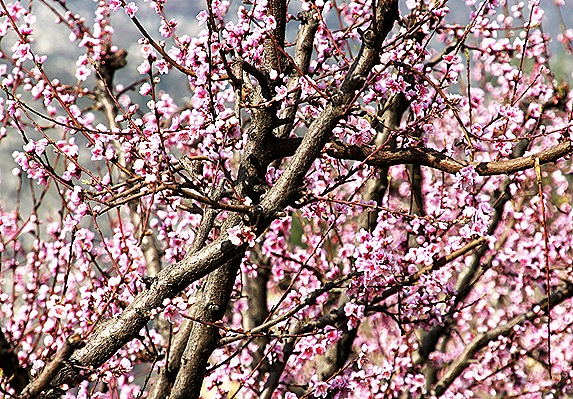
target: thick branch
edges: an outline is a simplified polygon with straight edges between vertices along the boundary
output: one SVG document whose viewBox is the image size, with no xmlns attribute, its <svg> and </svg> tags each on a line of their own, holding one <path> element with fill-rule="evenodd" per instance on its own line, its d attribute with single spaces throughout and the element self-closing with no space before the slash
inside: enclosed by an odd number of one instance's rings
<svg viewBox="0 0 573 399">
<path fill-rule="evenodd" d="M 297 38 L 295 52 L 293 58 L 296 67 L 291 74 L 287 88 L 288 92 L 292 94 L 293 105 L 288 105 L 280 112 L 280 119 L 284 119 L 288 123 L 278 128 L 277 137 L 287 137 L 292 129 L 302 90 L 300 85 L 301 73 L 306 73 L 308 70 L 313 50 L 313 41 L 319 25 L 315 9 L 304 12 L 301 12 L 298 17 L 301 22 L 299 31 Z"/>
<path fill-rule="evenodd" d="M 270 14 L 275 18 L 276 23 L 276 27 L 272 32 L 272 36 L 266 39 L 264 45 L 263 60 L 263 64 L 269 73 L 271 69 L 280 70 L 281 66 L 280 57 L 282 53 L 282 49 L 284 48 L 286 25 L 287 0 L 269 0 L 268 5 Z"/>
<path fill-rule="evenodd" d="M 181 364 L 170 396 L 174 398 L 193 398 L 199 396 L 208 360 L 219 338 L 218 330 L 211 325 L 222 317 L 227 306 L 244 251 L 220 263 L 222 267 L 216 268 L 208 277 L 200 297 L 196 317 L 201 323 L 194 324 L 189 334 L 189 338 L 181 360 Z M 255 109 L 248 130 L 248 137 L 238 170 L 236 190 L 241 196 L 250 198 L 254 203 L 258 203 L 265 186 L 264 179 L 268 164 L 276 158 L 280 158 L 285 149 L 289 151 L 288 146 L 276 145 L 278 140 L 272 133 L 276 123 L 276 104 L 267 107 Z M 280 69 L 279 55 L 284 45 L 286 17 L 286 0 L 270 0 L 269 11 L 275 18 L 277 27 L 265 41 L 263 55 L 263 65 L 267 74 L 272 69 Z M 267 86 L 260 76 L 259 84 L 250 94 L 252 102 L 261 102 L 264 97 L 267 101 L 270 94 Z M 237 224 L 238 219 L 232 220 L 228 219 L 223 228 L 223 232 Z"/>
<path fill-rule="evenodd" d="M 291 161 L 273 188 L 270 189 L 261 205 L 265 216 L 272 218 L 280 210 L 289 205 L 297 198 L 299 189 L 302 185 L 305 174 L 320 153 L 340 119 L 346 114 L 356 95 L 356 90 L 361 89 L 365 79 L 379 60 L 379 55 L 382 43 L 398 17 L 398 0 L 393 0 L 379 1 L 376 13 L 376 24 L 372 24 L 365 33 L 361 49 L 339 90 L 333 94 L 328 104 L 312 123 Z"/>
<path fill-rule="evenodd" d="M 75 350 L 83 345 L 82 339 L 79 334 L 75 334 L 69 337 L 68 337 L 61 349 L 57 353 L 54 359 L 45 366 L 39 377 L 27 386 L 20 397 L 21 399 L 36 398 L 40 393 L 51 385 L 53 385 L 52 379 L 63 369 L 69 369 L 69 365 L 66 364 Z"/>
<path fill-rule="evenodd" d="M 160 271 L 153 283 L 149 288 L 141 292 L 125 310 L 122 314 L 114 318 L 114 322 L 110 323 L 96 335 L 90 337 L 86 346 L 75 354 L 73 358 L 82 365 L 87 366 L 97 367 L 110 357 L 122 346 L 138 334 L 141 329 L 149 319 L 152 310 L 161 307 L 164 299 L 173 297 L 190 284 L 205 276 L 209 273 L 236 256 L 244 254 L 245 246 L 239 247 L 232 245 L 225 234 L 221 237 L 194 254 L 187 256 L 181 261 L 167 267 Z M 233 216 L 234 221 L 238 222 L 238 216 Z"/>
<path fill-rule="evenodd" d="M 169 391 L 180 369 L 181 359 L 192 331 L 194 322 L 186 318 L 177 333 L 172 339 L 167 356 L 167 367 L 161 370 L 150 390 L 148 399 L 163 399 Z M 200 248 L 204 246 L 213 227 L 215 219 L 219 212 L 212 208 L 207 208 L 204 213 L 199 226 L 196 231 L 192 246 L 187 250 L 191 254 L 197 252 Z M 195 318 L 198 305 L 197 302 L 190 312 L 193 318 Z M 214 193 L 215 198 L 219 196 L 223 189 L 223 185 Z"/>
<path fill-rule="evenodd" d="M 373 23 L 364 34 L 363 41 L 360 52 L 351 67 L 338 91 L 334 92 L 328 104 L 315 120 L 310 125 L 306 134 L 292 159 L 275 185 L 269 191 L 261 203 L 264 215 L 270 219 L 280 210 L 289 205 L 297 198 L 299 189 L 303 184 L 304 177 L 308 169 L 319 155 L 340 119 L 344 117 L 355 99 L 356 91 L 361 89 L 368 75 L 379 60 L 379 54 L 383 41 L 392 28 L 395 21 L 398 17 L 398 0 L 379 1 L 374 20 L 378 23 Z M 268 379 L 261 397 L 271 397 L 278 384 L 281 375 L 295 342 L 289 341 L 284 350 L 283 355 L 284 359 L 275 366 Z"/>
<path fill-rule="evenodd" d="M 70 359 L 83 368 L 96 368 L 108 359 L 121 347 L 136 336 L 149 320 L 152 311 L 161 307 L 164 299 L 173 297 L 191 283 L 213 271 L 237 257 L 243 257 L 245 246 L 237 247 L 231 244 L 225 232 L 219 238 L 196 253 L 186 256 L 183 260 L 160 271 L 151 286 L 140 293 L 121 315 L 117 316 L 89 338 L 85 347 L 79 350 Z M 377 24 L 366 32 L 361 52 L 341 88 L 341 93 L 337 94 L 312 124 L 288 166 L 274 187 L 270 189 L 261 203 L 262 215 L 258 228 L 261 232 L 275 216 L 280 211 L 293 202 L 299 195 L 299 189 L 308 170 L 321 151 L 335 126 L 348 110 L 350 104 L 354 101 L 355 91 L 361 87 L 365 78 L 377 62 L 382 41 L 389 31 L 398 15 L 397 0 L 388 0 L 380 3 L 377 12 Z M 256 194 L 252 189 L 252 184 L 257 182 L 248 179 L 260 177 L 265 171 L 259 156 L 272 130 L 274 119 L 269 110 L 253 116 L 252 125 L 254 129 L 249 132 L 249 138 L 239 174 L 239 181 L 243 182 L 239 188 L 241 194 Z M 228 226 L 242 225 L 241 218 L 232 214 L 227 221 Z M 79 373 L 75 372 L 66 379 L 67 384 L 75 385 L 80 378 Z"/>
<path fill-rule="evenodd" d="M 362 89 L 364 83 L 373 66 L 379 63 L 379 54 L 384 40 L 392 28 L 395 22 L 399 17 L 398 0 L 383 0 L 378 2 L 373 18 L 373 22 L 363 35 L 363 41 L 359 53 L 351 67 L 340 89 L 345 95 L 353 99 L 356 94 L 356 91 Z"/>
<path fill-rule="evenodd" d="M 243 256 L 246 246 L 237 247 L 230 243 L 227 235 L 223 234 L 222 236 L 196 253 L 187 255 L 183 260 L 167 267 L 160 271 L 150 287 L 139 293 L 128 307 L 119 315 L 112 319 L 88 338 L 84 347 L 73 354 L 69 363 L 82 369 L 95 369 L 116 353 L 115 352 L 132 339 L 136 337 L 149 320 L 153 310 L 161 308 L 166 298 L 172 298 L 191 283 L 201 278 L 237 256 Z M 80 369 L 74 367 L 73 371 L 64 376 L 57 376 L 59 380 L 71 386 L 76 385 L 82 378 L 79 373 Z M 239 224 L 240 217 L 232 215 L 229 222 L 233 224 Z"/>
<path fill-rule="evenodd" d="M 373 149 L 338 143 L 329 143 L 326 147 L 326 153 L 334 158 L 360 161 L 372 166 L 383 167 L 405 164 L 416 164 L 426 166 L 449 173 L 456 173 L 464 167 L 472 165 L 478 174 L 483 176 L 509 174 L 532 168 L 535 163 L 535 158 L 539 158 L 541 164 L 552 163 L 567 155 L 573 153 L 573 149 L 570 141 L 565 141 L 555 146 L 532 155 L 499 161 L 472 163 L 462 160 L 456 160 L 440 152 L 430 148 L 416 147 L 377 151 Z"/>
<path fill-rule="evenodd" d="M 338 327 L 341 333 L 340 339 L 327 349 L 326 353 L 321 358 L 317 368 L 317 374 L 321 381 L 327 381 L 344 367 L 352 352 L 352 347 L 358 331 L 358 325 L 352 328 L 348 327 L 348 323 L 344 323 Z M 343 309 L 349 299 L 345 297 L 340 300 L 339 308 Z"/>
<path fill-rule="evenodd" d="M 211 324 L 221 319 L 225 312 L 242 259 L 242 255 L 236 257 L 211 273 L 204 284 L 204 288 L 199 296 L 195 316 L 202 323 L 194 323 L 185 350 L 181 359 L 181 365 L 170 395 L 171 399 L 195 399 L 199 397 L 208 360 L 220 337 L 218 329 Z"/>
</svg>

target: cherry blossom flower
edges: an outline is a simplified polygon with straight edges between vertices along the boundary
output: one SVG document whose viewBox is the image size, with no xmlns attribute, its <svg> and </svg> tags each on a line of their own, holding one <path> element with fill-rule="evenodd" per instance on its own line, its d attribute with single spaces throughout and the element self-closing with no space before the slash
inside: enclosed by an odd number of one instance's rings
<svg viewBox="0 0 573 399">
<path fill-rule="evenodd" d="M 124 9 L 126 14 L 131 18 L 134 18 L 138 10 L 138 8 L 134 2 L 129 2 L 129 3 L 125 5 Z"/>
<path fill-rule="evenodd" d="M 247 242 L 250 247 L 254 246 L 256 238 L 257 238 L 251 226 L 236 226 L 228 230 L 229 239 L 234 246 L 240 246 Z"/>
<path fill-rule="evenodd" d="M 122 4 L 121 0 L 109 0 L 109 6 L 112 11 L 115 12 L 122 6 Z"/>
<path fill-rule="evenodd" d="M 459 178 L 455 184 L 465 190 L 471 191 L 475 184 L 476 179 L 478 178 L 478 174 L 472 166 L 468 166 L 461 169 L 455 176 Z"/>
<path fill-rule="evenodd" d="M 174 306 L 170 304 L 165 307 L 165 308 L 163 312 L 163 317 L 171 323 L 173 324 L 181 320 L 182 318 L 181 314 L 179 313 L 179 309 L 175 306 Z"/>
</svg>

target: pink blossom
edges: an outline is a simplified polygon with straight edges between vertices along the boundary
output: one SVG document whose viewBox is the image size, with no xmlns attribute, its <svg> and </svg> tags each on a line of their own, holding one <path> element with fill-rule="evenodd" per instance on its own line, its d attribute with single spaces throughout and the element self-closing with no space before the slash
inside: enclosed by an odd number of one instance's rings
<svg viewBox="0 0 573 399">
<path fill-rule="evenodd" d="M 255 245 L 256 236 L 251 226 L 235 226 L 228 230 L 229 239 L 232 244 L 236 246 L 240 246 L 246 242 L 251 247 Z"/>
<path fill-rule="evenodd" d="M 146 96 L 150 94 L 152 90 L 152 85 L 146 82 L 141 85 L 139 92 L 142 96 Z"/>
<path fill-rule="evenodd" d="M 48 144 L 48 139 L 44 138 L 37 141 L 29 141 L 23 148 L 25 151 L 29 153 L 34 152 L 37 156 L 41 156 L 44 153 L 45 149 Z"/>
<path fill-rule="evenodd" d="M 460 62 L 460 58 L 458 55 L 452 54 L 448 54 L 443 57 L 444 62 L 448 64 L 456 64 Z"/>
<path fill-rule="evenodd" d="M 163 20 L 162 20 L 160 29 L 159 30 L 162 36 L 167 38 L 171 37 L 172 33 L 176 28 L 178 24 L 178 22 L 174 19 L 172 19 L 167 22 Z"/>
<path fill-rule="evenodd" d="M 56 147 L 58 147 L 62 153 L 63 153 L 69 157 L 74 158 L 78 156 L 79 152 L 78 146 L 75 143 L 75 139 L 76 138 L 72 137 L 69 140 L 65 141 L 66 140 L 61 140 L 57 142 L 56 143 Z"/>
<path fill-rule="evenodd" d="M 144 43 L 140 48 L 140 52 L 144 60 L 152 61 L 157 59 L 157 55 L 152 45 L 148 43 Z"/>
<path fill-rule="evenodd" d="M 209 17 L 208 11 L 204 10 L 200 12 L 199 13 L 196 17 L 199 22 L 199 26 L 205 24 Z"/>
<path fill-rule="evenodd" d="M 76 70 L 76 75 L 75 73 L 76 78 L 80 81 L 84 81 L 88 78 L 87 77 L 91 75 L 91 71 L 84 65 L 80 65 Z"/>
<path fill-rule="evenodd" d="M 18 61 L 19 63 L 23 63 L 27 60 L 33 60 L 33 58 L 30 47 L 30 44 L 26 43 L 17 42 L 12 48 L 13 53 L 12 57 Z"/>
<path fill-rule="evenodd" d="M 402 76 L 397 76 L 399 77 L 392 77 L 387 79 L 386 85 L 392 92 L 397 93 L 403 93 L 405 92 L 408 85 L 404 80 Z"/>
<path fill-rule="evenodd" d="M 327 383 L 321 381 L 317 381 L 312 387 L 314 395 L 314 397 L 319 397 L 324 398 L 328 396 L 328 384 L 325 384 Z"/>
<path fill-rule="evenodd" d="M 175 306 L 174 306 L 170 304 L 165 307 L 165 308 L 163 312 L 163 317 L 171 323 L 173 324 L 179 322 L 182 318 L 181 314 L 179 313 L 179 309 Z"/>
<path fill-rule="evenodd" d="M 36 375 L 72 333 L 80 333 L 88 346 L 107 340 L 107 359 L 85 364 L 76 382 L 69 383 L 66 399 L 94 397 L 132 399 L 150 394 L 177 356 L 172 347 L 183 334 L 185 313 L 193 317 L 193 328 L 216 331 L 214 349 L 187 358 L 210 363 L 204 382 L 205 396 L 253 399 L 267 389 L 272 397 L 392 398 L 437 396 L 437 381 L 451 374 L 442 397 L 551 396 L 572 397 L 573 305 L 570 300 L 573 224 L 570 151 L 565 146 L 572 133 L 571 88 L 561 84 L 548 49 L 563 59 L 570 57 L 573 31 L 565 28 L 556 42 L 543 22 L 547 8 L 542 2 L 459 1 L 455 14 L 438 2 L 409 0 L 400 6 L 399 20 L 387 22 L 390 33 L 372 48 L 370 31 L 376 27 L 372 0 L 292 2 L 286 15 L 275 15 L 268 0 L 246 1 L 211 0 L 197 18 L 183 19 L 166 0 L 148 2 L 107 0 L 94 2 L 94 15 L 59 8 L 57 25 L 35 17 L 36 8 L 19 1 L 6 2 L 0 29 L 4 53 L 0 65 L 0 146 L 20 147 L 0 170 L 0 300 L 1 328 L 21 366 Z M 51 37 L 66 35 L 83 55 L 53 59 L 35 55 Z M 144 22 L 149 38 L 121 37 L 123 16 L 112 15 L 120 9 Z M 101 74 L 122 45 L 136 55 L 102 85 Z M 542 153 L 540 188 L 535 168 L 525 162 Z M 521 170 L 483 177 L 497 164 Z M 549 321 L 544 301 L 551 293 L 556 300 Z M 302 47 L 297 35 L 311 28 L 313 38 Z M 0 375 L 1 392 L 13 393 L 10 379 Z M 285 42 L 276 48 L 277 30 L 286 22 Z M 475 348 L 471 360 L 456 368 L 470 345 Z M 434 370 L 438 380 L 426 380 L 423 371 Z M 268 65 L 269 45 L 279 58 Z M 227 207 L 253 208 L 247 215 Z M 59 72 L 72 68 L 71 80 Z M 454 174 L 451 165 L 467 165 Z"/>
<path fill-rule="evenodd" d="M 122 3 L 122 1 L 120 0 L 109 0 L 109 6 L 112 11 L 115 12 L 121 7 Z"/>
<path fill-rule="evenodd" d="M 134 2 L 129 2 L 131 3 L 126 4 L 124 8 L 125 12 L 130 18 L 134 18 L 138 10 L 138 8 Z"/>
<path fill-rule="evenodd" d="M 155 66 L 160 73 L 163 74 L 167 74 L 169 69 L 169 64 L 164 60 L 159 60 L 155 62 Z"/>
<path fill-rule="evenodd" d="M 461 169 L 456 175 L 457 178 L 458 176 L 458 180 L 455 184 L 465 190 L 469 190 L 473 189 L 476 180 L 479 176 L 475 170 L 472 166 L 468 166 Z"/>
<path fill-rule="evenodd" d="M 138 72 L 143 75 L 147 74 L 151 68 L 149 61 L 145 60 L 137 67 Z"/>
<path fill-rule="evenodd" d="M 282 85 L 280 86 L 275 87 L 275 92 L 277 93 L 277 97 L 276 95 L 275 100 L 279 101 L 286 97 L 288 95 L 288 91 L 286 87 L 287 86 Z"/>
<path fill-rule="evenodd" d="M 364 315 L 364 306 L 356 304 L 348 301 L 344 307 L 345 316 L 349 317 L 348 322 L 348 328 L 351 329 L 356 328 L 359 324 Z"/>
</svg>

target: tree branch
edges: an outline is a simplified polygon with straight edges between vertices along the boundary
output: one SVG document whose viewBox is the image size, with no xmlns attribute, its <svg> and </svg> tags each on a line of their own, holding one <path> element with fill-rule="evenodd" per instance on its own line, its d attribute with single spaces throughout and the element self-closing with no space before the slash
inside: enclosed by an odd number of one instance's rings
<svg viewBox="0 0 573 399">
<path fill-rule="evenodd" d="M 112 356 L 124 345 L 139 334 L 140 330 L 144 327 L 151 317 L 152 311 L 162 307 L 164 299 L 172 298 L 193 282 L 198 280 L 237 256 L 243 256 L 247 245 L 237 246 L 233 245 L 228 239 L 228 235 L 224 232 L 219 238 L 196 253 L 189 253 L 181 261 L 166 267 L 158 273 L 157 277 L 150 286 L 138 294 L 133 301 L 120 315 L 116 316 L 86 339 L 86 345 L 71 356 L 69 363 L 76 367 L 64 376 L 55 376 L 70 386 L 76 385 L 84 376 L 79 371 L 94 370 Z M 233 225 L 238 225 L 241 217 L 231 214 L 228 221 Z"/>
<path fill-rule="evenodd" d="M 301 22 L 299 32 L 297 36 L 295 52 L 293 58 L 295 65 L 287 85 L 287 92 L 292 93 L 292 100 L 293 104 L 287 106 L 280 112 L 279 118 L 287 121 L 287 123 L 279 128 L 277 134 L 278 138 L 288 137 L 292 129 L 302 90 L 300 85 L 301 73 L 306 73 L 308 70 L 313 50 L 313 41 L 319 25 L 315 9 L 299 13 L 298 18 Z"/>
<path fill-rule="evenodd" d="M 71 363 L 67 365 L 68 361 L 76 349 L 80 348 L 83 344 L 80 334 L 75 334 L 68 337 L 61 349 L 58 351 L 53 360 L 46 365 L 37 379 L 36 379 L 26 387 L 20 396 L 20 399 L 28 399 L 38 397 L 41 392 L 45 390 L 50 386 L 59 394 L 59 388 L 53 380 L 56 375 L 63 370 L 68 369 L 69 371 Z"/>
<path fill-rule="evenodd" d="M 192 331 L 194 323 L 191 319 L 186 318 L 183 322 L 176 335 L 172 338 L 167 357 L 167 361 L 166 368 L 161 370 L 150 390 L 148 399 L 163 399 L 167 393 L 171 388 L 180 369 L 181 359 Z M 215 219 L 219 212 L 212 208 L 207 208 L 204 213 L 199 226 L 197 229 L 192 246 L 188 249 L 189 253 L 194 253 L 204 246 L 213 227 Z M 198 304 L 196 303 L 190 311 L 195 319 Z M 223 189 L 223 184 L 214 193 L 215 199 L 219 196 Z"/>
<path fill-rule="evenodd" d="M 290 205 L 297 196 L 307 170 L 318 156 L 341 118 L 345 116 L 356 96 L 356 91 L 360 90 L 372 68 L 379 60 L 379 54 L 383 41 L 392 28 L 395 21 L 398 17 L 398 0 L 379 1 L 374 20 L 378 23 L 372 23 L 364 34 L 361 49 L 338 91 L 334 91 L 326 107 L 310 125 L 307 132 L 293 157 L 276 184 L 269 191 L 261 203 L 265 218 L 272 218 L 278 210 Z M 278 384 L 287 359 L 290 355 L 296 341 L 288 341 L 285 345 L 283 353 L 284 360 L 276 364 L 267 381 L 261 397 L 266 398 L 271 397 Z"/>
<path fill-rule="evenodd" d="M 195 399 L 199 397 L 209 357 L 216 346 L 219 336 L 219 330 L 212 324 L 223 317 L 233 289 L 234 282 L 242 260 L 242 255 L 235 257 L 221 267 L 210 273 L 198 298 L 196 306 L 195 317 L 202 323 L 194 323 L 184 352 L 181 358 L 181 365 L 169 397 L 173 399 Z"/>
<path fill-rule="evenodd" d="M 127 64 L 127 53 L 123 48 L 113 53 L 111 51 L 111 44 L 108 44 L 107 55 L 99 64 L 94 66 L 96 70 L 97 79 L 94 91 L 96 106 L 104 112 L 110 130 L 119 129 L 121 127 L 116 120 L 118 113 L 118 106 L 117 99 L 113 92 L 115 71 L 122 68 Z M 146 262 L 146 272 L 149 277 L 155 277 L 162 268 L 161 259 L 162 254 L 156 238 L 154 234 L 145 234 L 147 227 L 146 225 L 147 221 L 142 214 L 139 201 L 135 199 L 128 200 L 129 216 L 131 221 L 136 231 L 136 235 L 139 240 L 142 253 Z M 120 165 L 126 169 L 120 171 L 120 175 L 127 181 L 130 176 L 128 172 L 132 170 L 131 164 L 126 161 L 125 153 L 118 142 L 114 140 L 114 144 Z M 167 321 L 163 320 L 156 320 L 156 327 L 165 340 L 167 339 L 170 329 Z"/>
<path fill-rule="evenodd" d="M 189 254 L 181 261 L 166 267 L 158 273 L 150 287 L 139 293 L 123 313 L 113 319 L 89 338 L 85 347 L 77 351 L 71 359 L 83 369 L 97 368 L 126 343 L 138 334 L 148 321 L 153 310 L 161 307 L 164 299 L 173 297 L 190 284 L 236 258 L 244 255 L 246 245 L 234 246 L 228 239 L 228 235 L 224 228 L 220 237 L 194 254 Z M 398 17 L 397 0 L 387 0 L 379 3 L 376 27 L 371 26 L 365 34 L 361 51 L 354 63 L 339 91 L 312 124 L 285 170 L 274 187 L 269 190 L 261 204 L 261 216 L 257 226 L 257 231 L 262 232 L 275 217 L 277 213 L 293 202 L 299 195 L 299 189 L 308 170 L 320 153 L 338 122 L 347 112 L 356 95 L 355 91 L 361 88 L 366 77 L 377 62 L 382 42 Z M 256 194 L 253 190 L 253 184 L 265 174 L 265 167 L 272 159 L 265 144 L 272 131 L 274 121 L 273 108 L 253 114 L 249 136 L 239 170 L 238 179 L 240 183 L 239 191 L 241 195 L 253 195 L 253 202 L 257 202 Z M 244 225 L 239 215 L 231 214 L 225 223 L 228 227 Z M 74 386 L 81 377 L 75 369 L 65 380 Z"/>
<path fill-rule="evenodd" d="M 462 160 L 456 160 L 440 152 L 430 148 L 416 147 L 387 150 L 375 150 L 368 148 L 332 142 L 327 144 L 325 151 L 328 155 L 338 159 L 346 159 L 364 162 L 371 166 L 384 167 L 405 164 L 418 164 L 454 174 L 466 166 L 473 166 L 478 174 L 482 176 L 509 174 L 532 168 L 535 163 L 535 158 L 539 158 L 541 164 L 552 163 L 567 155 L 573 153 L 573 149 L 570 141 L 565 141 L 555 146 L 532 155 L 499 161 L 472 163 Z"/>
</svg>

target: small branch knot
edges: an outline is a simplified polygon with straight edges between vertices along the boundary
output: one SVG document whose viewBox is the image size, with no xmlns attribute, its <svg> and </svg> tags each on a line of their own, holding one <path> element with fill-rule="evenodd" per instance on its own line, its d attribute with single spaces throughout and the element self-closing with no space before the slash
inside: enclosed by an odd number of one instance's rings
<svg viewBox="0 0 573 399">
<path fill-rule="evenodd" d="M 343 102 L 343 92 L 339 89 L 334 87 L 327 89 L 327 93 L 330 98 L 331 102 L 333 105 L 338 106 L 342 104 Z"/>
<path fill-rule="evenodd" d="M 114 53 L 107 53 L 106 57 L 102 60 L 102 64 L 111 69 L 115 70 L 123 68 L 127 63 L 126 59 L 128 52 L 123 48 L 118 50 Z"/>
</svg>

